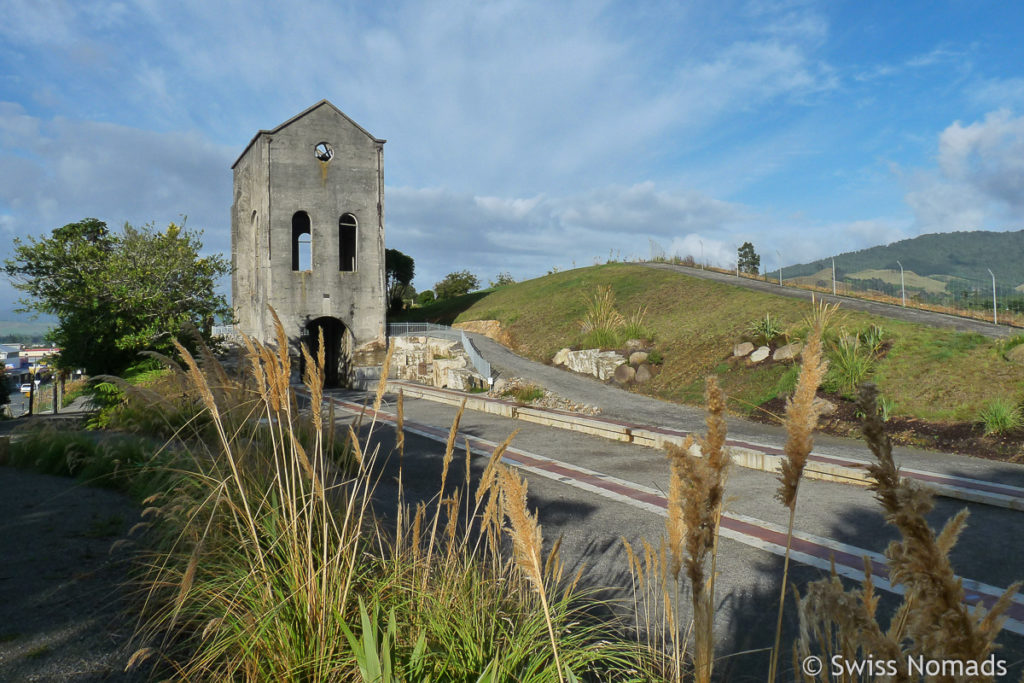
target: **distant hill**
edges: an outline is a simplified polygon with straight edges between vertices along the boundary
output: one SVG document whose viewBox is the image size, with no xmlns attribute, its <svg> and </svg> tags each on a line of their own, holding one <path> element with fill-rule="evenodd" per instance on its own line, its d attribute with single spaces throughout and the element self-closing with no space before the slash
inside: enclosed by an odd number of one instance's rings
<svg viewBox="0 0 1024 683">
<path fill-rule="evenodd" d="M 1024 290 L 1024 230 L 1010 232 L 975 231 L 928 234 L 909 239 L 835 256 L 837 278 L 842 279 L 893 281 L 899 283 L 899 260 L 906 273 L 913 273 L 921 278 L 914 280 L 914 288 L 929 291 L 954 287 L 956 281 L 984 282 L 989 280 L 989 267 L 995 275 L 999 288 Z M 826 269 L 831 278 L 831 259 L 823 259 L 814 262 L 783 267 L 783 278 L 818 279 L 813 277 Z M 906 282 L 908 290 L 912 287 L 909 275 Z M 770 272 L 769 276 L 778 276 L 778 270 Z"/>
</svg>

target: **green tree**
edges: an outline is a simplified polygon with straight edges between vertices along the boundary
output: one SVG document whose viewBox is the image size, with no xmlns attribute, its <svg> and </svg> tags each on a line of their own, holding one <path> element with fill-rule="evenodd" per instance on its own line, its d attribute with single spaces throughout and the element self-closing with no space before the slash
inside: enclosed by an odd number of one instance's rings
<svg viewBox="0 0 1024 683">
<path fill-rule="evenodd" d="M 394 313 L 400 312 L 403 307 L 403 295 L 413 280 L 415 267 L 413 258 L 395 249 L 386 249 L 385 254 L 385 269 L 387 297 L 389 312 Z"/>
<path fill-rule="evenodd" d="M 489 281 L 490 287 L 500 287 L 514 284 L 517 282 L 509 272 L 502 272 L 497 275 L 496 281 Z"/>
<path fill-rule="evenodd" d="M 760 257 L 756 252 L 751 242 L 745 242 L 738 248 L 738 267 L 740 272 L 755 275 L 759 274 L 760 264 Z"/>
<path fill-rule="evenodd" d="M 59 322 L 47 338 L 63 350 L 55 360 L 59 368 L 84 368 L 88 374 L 119 374 L 136 361 L 141 350 L 173 354 L 173 338 L 187 343 L 186 329 L 194 326 L 208 341 L 214 318 L 230 318 L 233 312 L 224 297 L 214 292 L 216 280 L 230 272 L 230 263 L 221 255 L 199 257 L 202 245 L 197 234 L 172 223 L 162 232 L 149 225 L 139 228 L 126 224 L 120 233 L 111 233 L 104 222 L 90 218 L 54 230 L 48 238 L 15 239 L 14 257 L 4 261 L 3 268 L 16 288 L 25 293 L 20 311 L 54 314 Z"/>
<path fill-rule="evenodd" d="M 480 287 L 479 282 L 477 277 L 467 270 L 460 271 L 449 273 L 442 281 L 435 283 L 434 289 L 437 299 L 447 299 L 466 294 Z"/>
<path fill-rule="evenodd" d="M 428 289 L 423 291 L 418 294 L 417 299 L 417 303 L 422 306 L 427 305 L 435 301 L 435 295 L 433 291 Z"/>
</svg>

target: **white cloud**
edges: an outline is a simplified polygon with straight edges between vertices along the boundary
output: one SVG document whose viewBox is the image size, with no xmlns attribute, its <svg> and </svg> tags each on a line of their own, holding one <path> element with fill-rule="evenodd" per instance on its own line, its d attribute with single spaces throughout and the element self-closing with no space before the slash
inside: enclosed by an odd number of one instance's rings
<svg viewBox="0 0 1024 683">
<path fill-rule="evenodd" d="M 210 249 L 225 250 L 229 248 L 230 165 L 235 150 L 209 142 L 197 133 L 157 133 L 113 124 L 77 121 L 61 118 L 45 120 L 30 116 L 18 105 L 0 103 L 0 210 L 9 216 L 0 226 L 7 239 L 0 252 L 6 255 L 11 237 L 43 234 L 63 224 L 89 216 L 99 218 L 115 226 L 123 222 L 141 223 L 179 221 L 182 214 L 189 215 L 189 226 L 206 229 L 205 242 Z"/>
<path fill-rule="evenodd" d="M 965 126 L 958 121 L 946 128 L 939 137 L 937 161 L 938 169 L 918 171 L 910 175 L 906 200 L 916 215 L 919 232 L 1007 228 L 1024 221 L 1024 117 L 1015 117 L 1006 109 L 991 112 L 982 120 Z"/>
<path fill-rule="evenodd" d="M 609 186 L 578 194 L 557 197 L 539 196 L 528 198 L 477 197 L 441 189 L 388 188 L 388 245 L 413 256 L 417 263 L 416 286 L 426 290 L 448 272 L 468 267 L 484 279 L 506 270 L 518 278 L 539 276 L 553 266 L 564 268 L 587 265 L 612 258 L 648 257 L 651 238 L 665 242 L 695 231 L 708 236 L 709 246 L 717 235 L 728 234 L 749 212 L 743 207 L 719 201 L 690 190 L 659 189 L 654 183 L 648 182 L 629 187 Z"/>
</svg>

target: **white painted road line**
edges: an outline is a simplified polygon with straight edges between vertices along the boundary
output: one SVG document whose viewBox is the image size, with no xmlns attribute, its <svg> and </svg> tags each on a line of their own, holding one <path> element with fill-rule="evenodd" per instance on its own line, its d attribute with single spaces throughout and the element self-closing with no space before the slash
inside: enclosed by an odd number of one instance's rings
<svg viewBox="0 0 1024 683">
<path fill-rule="evenodd" d="M 667 514 L 667 499 L 661 491 L 510 446 L 501 460 L 522 470 L 637 508 L 663 516 Z M 872 564 L 872 579 L 875 587 L 896 594 L 903 594 L 903 588 L 890 584 L 884 555 L 817 535 L 794 532 L 790 555 L 794 561 L 826 571 L 834 564 L 838 574 L 858 582 L 864 578 L 863 557 L 870 557 Z M 736 513 L 727 512 L 722 515 L 720 536 L 780 556 L 786 553 L 786 527 Z M 1004 589 L 969 579 L 962 579 L 965 592 L 965 604 L 972 606 L 981 604 L 988 608 L 1002 595 Z M 1017 594 L 1006 614 L 1005 630 L 1024 636 L 1024 596 Z M 449 430 L 405 420 L 404 430 L 441 443 L 446 443 Z M 485 439 L 459 433 L 459 443 L 469 442 L 471 452 L 487 458 L 499 444 Z M 373 417 L 373 412 L 361 405 L 335 398 L 326 398 L 340 408 L 355 415 L 364 412 Z M 381 409 L 376 414 L 377 419 L 393 424 L 398 416 Z"/>
</svg>

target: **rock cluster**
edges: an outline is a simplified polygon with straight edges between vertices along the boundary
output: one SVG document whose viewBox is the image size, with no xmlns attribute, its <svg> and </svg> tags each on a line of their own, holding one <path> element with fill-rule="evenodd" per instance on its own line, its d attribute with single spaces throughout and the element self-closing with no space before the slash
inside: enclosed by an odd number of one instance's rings
<svg viewBox="0 0 1024 683">
<path fill-rule="evenodd" d="M 628 357 L 616 351 L 602 351 L 598 349 L 587 349 L 575 351 L 568 348 L 561 349 L 553 356 L 552 365 L 561 366 L 578 373 L 591 375 L 603 381 L 611 379 L 621 385 L 647 382 L 654 376 L 655 371 L 648 362 L 649 352 L 642 349 L 644 343 L 639 340 L 630 340 L 625 344 Z"/>
<path fill-rule="evenodd" d="M 602 411 L 595 406 L 578 402 L 562 397 L 542 388 L 545 396 L 531 401 L 529 405 L 536 407 L 560 410 L 586 415 L 597 415 Z M 516 377 L 498 379 L 487 394 L 492 397 L 509 399 L 517 389 L 535 387 L 536 385 L 526 380 Z"/>
<path fill-rule="evenodd" d="M 391 342 L 395 349 L 391 365 L 391 376 L 400 379 L 418 382 L 438 387 L 465 391 L 488 387 L 487 380 L 473 369 L 468 356 L 462 349 L 458 341 L 449 339 L 421 336 L 392 337 Z"/>
<path fill-rule="evenodd" d="M 750 342 L 744 342 L 733 345 L 733 357 L 739 358 L 746 357 L 750 364 L 758 364 L 770 357 L 776 361 L 794 360 L 798 358 L 803 347 L 802 342 L 794 342 L 777 347 L 773 351 L 770 346 L 764 345 L 755 348 L 754 344 Z"/>
</svg>

